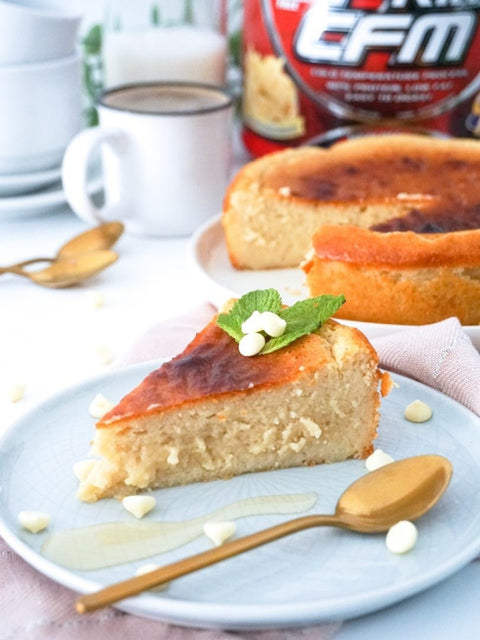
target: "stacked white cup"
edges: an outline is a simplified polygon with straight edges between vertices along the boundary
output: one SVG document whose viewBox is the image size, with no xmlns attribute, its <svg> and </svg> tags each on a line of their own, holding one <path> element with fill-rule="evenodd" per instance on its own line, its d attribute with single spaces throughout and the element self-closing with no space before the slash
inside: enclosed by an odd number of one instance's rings
<svg viewBox="0 0 480 640">
<path fill-rule="evenodd" d="M 20 193 L 43 188 L 49 183 L 59 178 L 62 159 L 66 146 L 82 126 L 81 54 L 76 50 L 76 46 L 81 17 L 80 12 L 72 9 L 72 2 L 67 3 L 60 0 L 0 0 L 0 197 L 7 197 Z"/>
</svg>

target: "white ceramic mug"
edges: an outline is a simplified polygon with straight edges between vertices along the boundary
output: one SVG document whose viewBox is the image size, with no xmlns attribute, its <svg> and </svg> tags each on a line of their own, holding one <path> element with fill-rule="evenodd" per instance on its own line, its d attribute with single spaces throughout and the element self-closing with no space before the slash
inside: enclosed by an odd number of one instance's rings
<svg viewBox="0 0 480 640">
<path fill-rule="evenodd" d="M 62 176 L 65 194 L 68 202 L 76 214 L 90 224 L 116 219 L 122 220 L 130 232 L 157 236 L 186 235 L 194 231 L 200 224 L 220 210 L 224 192 L 230 175 L 232 102 L 230 95 L 219 87 L 201 84 L 176 82 L 160 82 L 128 85 L 105 91 L 98 104 L 100 127 L 85 130 L 76 136 L 67 149 L 63 160 Z M 99 209 L 87 194 L 88 168 L 97 147 L 101 147 L 106 204 Z"/>
</svg>

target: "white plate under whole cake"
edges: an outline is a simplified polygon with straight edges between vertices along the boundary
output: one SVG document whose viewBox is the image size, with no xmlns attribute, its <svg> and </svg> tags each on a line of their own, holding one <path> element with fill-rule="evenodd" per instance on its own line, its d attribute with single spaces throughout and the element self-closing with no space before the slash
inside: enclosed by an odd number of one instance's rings
<svg viewBox="0 0 480 640">
<path fill-rule="evenodd" d="M 229 260 L 220 216 L 216 216 L 203 225 L 192 237 L 189 252 L 189 260 L 192 271 L 198 279 L 213 305 L 220 306 L 229 298 L 238 297 L 249 291 L 256 289 L 275 288 L 281 293 L 282 299 L 287 305 L 310 296 L 305 283 L 305 273 L 300 269 L 242 270 L 235 269 Z M 357 327 L 370 339 L 410 329 L 411 326 L 345 320 L 341 319 L 342 323 Z M 475 346 L 480 352 L 480 325 L 463 327 Z"/>
<path fill-rule="evenodd" d="M 403 557 L 387 551 L 384 534 L 361 534 L 329 527 L 306 530 L 266 545 L 174 581 L 163 591 L 146 593 L 116 605 L 127 612 L 183 625 L 235 629 L 299 626 L 359 616 L 393 604 L 433 586 L 465 566 L 480 550 L 480 419 L 457 402 L 417 382 L 395 375 L 397 385 L 382 403 L 382 412 L 376 445 L 397 459 L 429 453 L 444 455 L 453 465 L 452 481 L 437 505 L 417 522 L 419 537 L 416 547 Z M 50 535 L 73 528 L 112 522 L 178 522 L 202 516 L 242 499 L 316 492 L 316 502 L 308 513 L 332 513 L 340 495 L 350 483 L 367 473 L 364 461 L 358 460 L 244 475 L 233 479 L 155 490 L 156 508 L 139 521 L 124 510 L 120 500 L 106 499 L 88 505 L 74 497 L 78 482 L 71 471 L 74 463 L 87 455 L 95 424 L 88 412 L 89 404 L 98 392 L 116 402 L 160 363 L 149 362 L 108 373 L 58 393 L 13 424 L 0 438 L 0 535 L 25 560 L 49 578 L 82 594 L 132 576 L 146 560 L 133 561 L 89 571 L 67 568 L 45 556 L 42 547 Z M 211 542 L 203 535 L 187 544 L 146 561 L 164 565 L 212 547 Z M 19 511 L 28 509 L 46 511 L 52 518 L 48 530 L 35 535 L 21 528 L 17 518 Z M 258 515 L 237 519 L 237 536 L 246 535 L 296 516 Z M 418 397 L 433 408 L 433 418 L 421 425 L 408 422 L 403 415 L 405 406 Z M 84 546 L 71 552 L 73 560 L 83 553 Z M 108 538 L 108 544 L 115 545 L 119 540 Z"/>
</svg>

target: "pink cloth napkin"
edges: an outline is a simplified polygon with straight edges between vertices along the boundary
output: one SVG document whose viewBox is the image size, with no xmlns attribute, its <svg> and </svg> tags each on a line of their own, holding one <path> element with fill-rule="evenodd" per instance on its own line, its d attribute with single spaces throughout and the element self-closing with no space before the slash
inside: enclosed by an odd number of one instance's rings
<svg viewBox="0 0 480 640">
<path fill-rule="evenodd" d="M 99 638 L 124 640 L 143 637 L 152 640 L 265 640 L 327 640 L 335 635 L 341 623 L 325 624 L 304 629 L 236 632 L 184 628 L 125 614 L 113 608 L 83 616 L 76 614 L 74 610 L 75 593 L 53 582 L 33 569 L 19 557 L 0 539 L 0 640 L 88 640 Z M 439 323 L 408 330 L 373 340 L 383 367 L 414 378 L 447 394 L 480 415 L 480 356 L 456 319 L 452 318 Z M 175 355 L 185 347 L 195 334 L 211 317 L 215 310 L 211 305 L 205 304 L 190 313 L 155 326 L 117 364 L 122 365 Z"/>
</svg>

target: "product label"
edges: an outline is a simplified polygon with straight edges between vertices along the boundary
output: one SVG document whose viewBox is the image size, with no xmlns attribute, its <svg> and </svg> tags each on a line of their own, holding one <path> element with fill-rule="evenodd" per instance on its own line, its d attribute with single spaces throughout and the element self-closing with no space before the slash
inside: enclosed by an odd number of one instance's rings
<svg viewBox="0 0 480 640">
<path fill-rule="evenodd" d="M 245 0 L 244 55 L 246 124 L 253 130 L 273 139 L 304 137 L 347 123 L 376 123 L 380 120 L 392 120 L 440 130 L 453 135 L 478 134 L 478 116 L 475 98 L 480 89 L 480 0 L 323 0 L 313 1 L 291 0 Z M 263 104 L 259 109 L 259 95 Z"/>
</svg>

